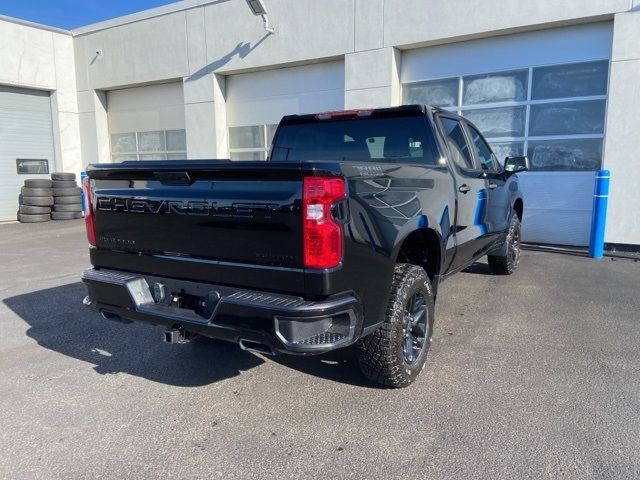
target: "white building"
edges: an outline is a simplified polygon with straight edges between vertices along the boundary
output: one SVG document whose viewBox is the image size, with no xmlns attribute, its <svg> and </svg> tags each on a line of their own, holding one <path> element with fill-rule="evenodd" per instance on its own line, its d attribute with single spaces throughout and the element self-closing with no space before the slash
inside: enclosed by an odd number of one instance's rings
<svg viewBox="0 0 640 480">
<path fill-rule="evenodd" d="M 265 33 L 261 18 L 253 16 L 244 0 L 188 0 L 81 28 L 70 32 L 0 16 L 0 220 L 14 219 L 21 182 L 39 168 L 80 172 L 87 163 L 154 158 L 208 158 L 263 159 L 278 120 L 285 114 L 412 103 L 433 103 L 464 113 L 482 128 L 501 157 L 510 152 L 528 152 L 534 168 L 521 179 L 526 193 L 524 228 L 525 241 L 586 246 L 591 216 L 594 170 L 603 167 L 613 172 L 606 242 L 621 245 L 640 245 L 640 168 L 636 157 L 640 149 L 637 121 L 640 110 L 640 0 L 265 0 L 276 34 Z"/>
</svg>

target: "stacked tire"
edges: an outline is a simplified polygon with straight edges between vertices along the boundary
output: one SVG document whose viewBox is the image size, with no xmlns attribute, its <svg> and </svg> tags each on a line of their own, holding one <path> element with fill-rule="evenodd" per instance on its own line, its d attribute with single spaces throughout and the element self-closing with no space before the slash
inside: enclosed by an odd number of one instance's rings
<svg viewBox="0 0 640 480">
<path fill-rule="evenodd" d="M 52 181 L 47 179 L 26 179 L 22 188 L 19 203 L 18 220 L 22 223 L 38 223 L 50 221 L 52 212 L 51 208 L 54 203 Z"/>
<path fill-rule="evenodd" d="M 56 220 L 70 220 L 82 218 L 82 210 L 81 189 L 76 182 L 76 177 L 74 173 L 60 173 L 51 173 L 52 182 L 53 210 L 51 213 L 51 219 Z"/>
</svg>

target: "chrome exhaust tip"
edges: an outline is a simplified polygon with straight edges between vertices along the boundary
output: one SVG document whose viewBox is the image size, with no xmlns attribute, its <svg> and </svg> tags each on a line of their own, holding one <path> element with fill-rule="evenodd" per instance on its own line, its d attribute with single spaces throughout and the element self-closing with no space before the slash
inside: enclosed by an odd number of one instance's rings
<svg viewBox="0 0 640 480">
<path fill-rule="evenodd" d="M 246 351 L 263 354 L 263 355 L 276 356 L 272 349 L 268 346 L 264 344 L 255 341 L 244 339 L 240 339 L 238 342 L 241 349 Z"/>
</svg>

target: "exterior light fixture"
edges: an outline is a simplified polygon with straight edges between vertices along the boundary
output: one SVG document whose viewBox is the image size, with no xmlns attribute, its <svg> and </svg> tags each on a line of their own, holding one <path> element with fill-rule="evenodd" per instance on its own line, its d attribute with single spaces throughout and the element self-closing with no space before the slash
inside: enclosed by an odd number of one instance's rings
<svg viewBox="0 0 640 480">
<path fill-rule="evenodd" d="M 264 4 L 263 0 L 246 0 L 247 3 L 252 12 L 256 16 L 261 16 L 263 21 L 265 30 L 270 34 L 275 33 L 275 28 L 271 27 L 269 22 L 267 9 Z"/>
</svg>

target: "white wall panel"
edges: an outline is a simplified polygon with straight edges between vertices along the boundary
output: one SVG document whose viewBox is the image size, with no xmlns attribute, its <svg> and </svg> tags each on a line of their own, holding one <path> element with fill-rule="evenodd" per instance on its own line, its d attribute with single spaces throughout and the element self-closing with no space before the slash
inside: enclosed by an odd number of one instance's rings
<svg viewBox="0 0 640 480">
<path fill-rule="evenodd" d="M 74 41 L 77 50 L 76 61 L 78 72 L 78 86 L 79 90 L 92 89 L 110 89 L 115 87 L 180 78 L 189 74 L 188 64 L 189 60 L 186 35 L 186 15 L 184 11 L 94 32 L 89 35 L 75 36 Z"/>
<path fill-rule="evenodd" d="M 605 18 L 613 13 L 627 11 L 631 5 L 630 0 L 536 0 L 532 1 L 514 0 L 385 0 L 384 9 L 384 46 L 397 46 L 424 45 L 491 36 L 498 32 L 509 33 L 519 30 L 536 30 L 551 25 L 558 25 L 579 19 L 583 22 L 594 21 Z"/>
<path fill-rule="evenodd" d="M 640 136 L 638 132 L 638 119 L 640 107 L 640 5 L 634 12 L 616 15 L 614 45 L 609 87 L 609 98 L 607 124 L 607 136 L 605 144 L 605 160 L 604 167 L 611 172 L 611 182 L 606 237 L 607 243 L 615 243 L 640 245 L 640 215 L 637 210 L 640 205 L 640 171 L 638 159 L 640 148 Z"/>
<path fill-rule="evenodd" d="M 142 131 L 185 129 L 184 99 L 182 82 L 169 83 L 109 91 L 107 95 L 107 106 L 109 129 L 110 134 Z"/>
<path fill-rule="evenodd" d="M 490 38 L 405 51 L 402 56 L 401 83 L 432 79 L 542 65 L 593 60 L 611 57 L 613 30 L 610 21 L 592 24 L 550 29 L 518 34 L 498 36 Z"/>
<path fill-rule="evenodd" d="M 227 80 L 227 119 L 229 127 L 278 123 L 282 116 L 290 114 L 312 113 L 320 111 L 343 109 L 344 103 L 344 63 L 339 61 L 249 73 L 229 76 Z"/>
</svg>

